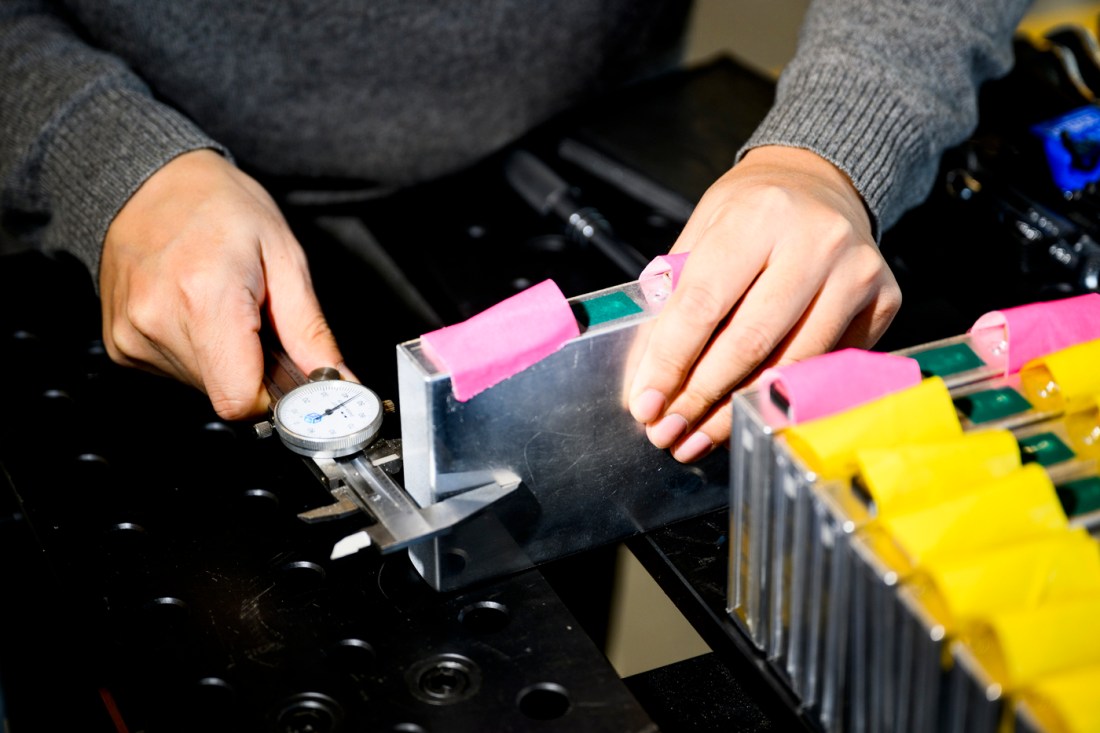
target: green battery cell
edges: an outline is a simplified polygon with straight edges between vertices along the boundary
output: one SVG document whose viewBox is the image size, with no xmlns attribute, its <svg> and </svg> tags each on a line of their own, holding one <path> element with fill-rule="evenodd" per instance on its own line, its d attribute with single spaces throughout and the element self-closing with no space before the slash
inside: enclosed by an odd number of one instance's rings
<svg viewBox="0 0 1100 733">
<path fill-rule="evenodd" d="M 1021 450 L 1023 463 L 1036 462 L 1045 467 L 1074 458 L 1075 454 L 1058 436 L 1050 432 L 1046 432 L 1018 440 Z"/>
<path fill-rule="evenodd" d="M 985 363 L 966 343 L 952 345 L 931 349 L 914 354 L 913 358 L 918 362 L 921 372 L 926 376 L 938 376 L 942 377 L 983 367 Z"/>
<path fill-rule="evenodd" d="M 1100 477 L 1087 477 L 1062 484 L 1055 489 L 1068 516 L 1075 516 L 1100 510 Z"/>
<path fill-rule="evenodd" d="M 975 424 L 980 424 L 1001 419 L 1029 410 L 1032 406 L 1028 400 L 1010 386 L 978 392 L 954 399 L 954 401 L 960 412 L 965 415 Z"/>
<path fill-rule="evenodd" d="M 627 295 L 620 291 L 585 300 L 573 305 L 574 314 L 581 325 L 586 328 L 642 312 L 642 308 Z"/>
</svg>

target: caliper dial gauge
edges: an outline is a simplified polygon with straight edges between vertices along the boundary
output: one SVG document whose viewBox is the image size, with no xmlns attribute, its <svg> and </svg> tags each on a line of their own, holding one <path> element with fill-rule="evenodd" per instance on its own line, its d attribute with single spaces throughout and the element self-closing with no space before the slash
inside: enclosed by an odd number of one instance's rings
<svg viewBox="0 0 1100 733">
<path fill-rule="evenodd" d="M 273 413 L 273 425 L 282 442 L 295 453 L 315 458 L 334 458 L 349 455 L 366 447 L 376 436 L 381 426 L 383 415 L 383 403 L 372 390 L 358 383 L 334 379 L 307 383 L 293 389 L 276 402 Z"/>
</svg>

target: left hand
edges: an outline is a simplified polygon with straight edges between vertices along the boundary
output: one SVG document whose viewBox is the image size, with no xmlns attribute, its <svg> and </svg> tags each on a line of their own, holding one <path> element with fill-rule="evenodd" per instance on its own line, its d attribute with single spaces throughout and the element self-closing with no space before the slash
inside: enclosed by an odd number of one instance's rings
<svg viewBox="0 0 1100 733">
<path fill-rule="evenodd" d="M 259 335 L 264 314 L 289 357 L 306 373 L 318 366 L 335 366 L 348 375 L 341 353 L 323 315 L 312 286 L 306 256 L 270 195 L 255 181 L 212 150 L 194 150 L 175 157 L 143 183 L 111 222 L 104 245 L 99 276 L 106 350 L 115 362 L 175 378 L 205 391 L 218 415 L 230 421 L 261 415 L 271 402 L 264 385 L 264 353 Z"/>
<path fill-rule="evenodd" d="M 751 151 L 706 192 L 671 251 L 691 251 L 675 290 L 649 332 L 628 387 L 629 409 L 636 420 L 645 424 L 650 441 L 683 462 L 694 462 L 728 440 L 731 429 L 731 393 L 764 367 L 798 361 L 840 347 L 871 347 L 883 334 L 901 305 L 901 291 L 876 245 L 863 201 L 847 176 L 827 160 L 803 149 L 764 145 Z"/>
</svg>

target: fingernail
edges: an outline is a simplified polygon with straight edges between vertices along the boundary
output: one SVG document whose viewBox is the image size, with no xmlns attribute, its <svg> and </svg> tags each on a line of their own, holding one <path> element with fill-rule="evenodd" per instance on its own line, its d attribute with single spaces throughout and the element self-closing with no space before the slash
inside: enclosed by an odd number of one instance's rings
<svg viewBox="0 0 1100 733">
<path fill-rule="evenodd" d="M 631 413 L 638 422 L 649 423 L 655 420 L 664 409 L 666 402 L 664 395 L 655 389 L 647 389 L 633 399 L 630 407 Z"/>
<path fill-rule="evenodd" d="M 340 361 L 336 366 L 337 371 L 340 372 L 342 378 L 348 381 L 356 382 L 360 381 L 352 371 L 348 367 L 345 361 Z"/>
<path fill-rule="evenodd" d="M 714 447 L 713 441 L 705 434 L 701 432 L 695 432 L 680 444 L 672 453 L 673 457 L 678 461 L 684 463 L 690 463 L 700 459 L 711 451 Z"/>
<path fill-rule="evenodd" d="M 647 434 L 652 444 L 661 449 L 668 448 L 685 432 L 688 426 L 686 419 L 677 414 L 669 414 L 659 422 L 647 428 Z"/>
</svg>

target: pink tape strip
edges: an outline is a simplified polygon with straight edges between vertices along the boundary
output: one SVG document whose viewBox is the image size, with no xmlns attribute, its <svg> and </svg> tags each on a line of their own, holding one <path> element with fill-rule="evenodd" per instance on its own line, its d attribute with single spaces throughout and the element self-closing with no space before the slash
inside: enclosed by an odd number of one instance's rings
<svg viewBox="0 0 1100 733">
<path fill-rule="evenodd" d="M 689 253 L 683 253 L 660 255 L 651 260 L 639 275 L 639 284 L 646 301 L 651 304 L 663 303 L 669 297 L 676 286 Z"/>
<path fill-rule="evenodd" d="M 1100 338 L 1100 294 L 1092 293 L 1060 300 L 1041 302 L 986 313 L 977 320 L 968 332 L 980 356 L 989 364 L 1005 363 L 1005 375 L 1017 372 L 1026 362 L 1073 345 Z"/>
<path fill-rule="evenodd" d="M 423 352 L 440 368 L 451 374 L 453 392 L 457 400 L 464 402 L 486 389 L 523 370 L 556 351 L 568 340 L 579 335 L 579 328 L 568 302 L 553 280 L 545 280 L 493 306 L 461 323 L 436 330 L 421 336 Z"/>
<path fill-rule="evenodd" d="M 818 356 L 785 366 L 765 369 L 758 382 L 762 394 L 770 401 L 770 390 L 774 387 L 789 403 L 788 420 L 792 423 L 799 423 L 834 414 L 919 383 L 922 378 L 917 360 L 890 354 L 850 348 Z"/>
</svg>

